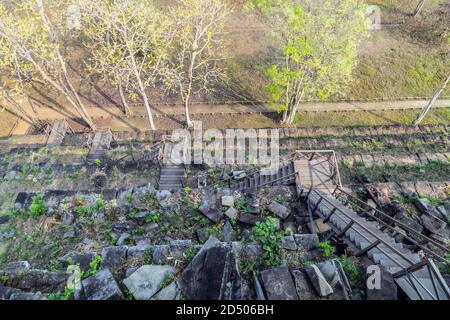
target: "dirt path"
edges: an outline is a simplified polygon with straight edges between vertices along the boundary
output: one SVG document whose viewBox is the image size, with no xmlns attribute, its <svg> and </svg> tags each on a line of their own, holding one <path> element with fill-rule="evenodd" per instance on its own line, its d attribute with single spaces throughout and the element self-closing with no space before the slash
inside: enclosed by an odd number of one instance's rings
<svg viewBox="0 0 450 320">
<path fill-rule="evenodd" d="M 302 112 L 319 112 L 360 111 L 397 110 L 422 109 L 428 102 L 428 100 L 405 100 L 403 101 L 384 101 L 362 102 L 319 102 L 303 103 Z M 191 114 L 201 116 L 221 116 L 256 113 L 259 114 L 272 113 L 275 111 L 270 109 L 263 104 L 253 103 L 240 103 L 236 102 L 231 104 L 195 104 L 191 106 Z M 88 107 L 88 113 L 99 123 L 109 123 L 113 119 L 115 129 L 126 126 L 129 118 L 124 116 L 120 109 L 116 107 L 106 106 L 102 108 L 98 107 Z M 71 109 L 59 109 L 47 107 L 38 109 L 38 115 L 41 120 L 52 121 L 67 118 L 76 118 L 76 113 Z M 160 118 L 169 118 L 172 116 L 179 118 L 185 113 L 182 105 L 168 105 L 158 104 L 154 106 L 155 117 Z M 13 132 L 14 135 L 25 134 L 31 125 L 21 119 Z M 133 118 L 142 118 L 145 127 L 146 114 L 144 108 L 137 106 L 132 106 Z M 437 102 L 434 108 L 450 108 L 450 99 L 444 99 Z M 0 135 L 7 134 L 12 128 L 3 127 Z"/>
</svg>

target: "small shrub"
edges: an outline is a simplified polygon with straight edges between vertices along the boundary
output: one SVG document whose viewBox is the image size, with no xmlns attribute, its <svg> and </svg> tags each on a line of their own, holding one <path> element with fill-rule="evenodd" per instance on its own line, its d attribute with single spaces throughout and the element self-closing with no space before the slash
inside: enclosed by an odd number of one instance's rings
<svg viewBox="0 0 450 320">
<path fill-rule="evenodd" d="M 31 169 L 30 165 L 27 163 L 23 165 L 21 169 L 22 175 L 25 176 L 29 174 Z"/>
<path fill-rule="evenodd" d="M 345 159 L 343 160 L 342 161 L 342 166 L 345 168 L 350 168 L 351 166 L 351 164 L 350 160 L 346 159 Z"/>
<path fill-rule="evenodd" d="M 12 218 L 13 218 L 18 215 L 18 211 L 11 208 L 4 210 L 0 212 L 0 216 L 6 216 Z"/>
<path fill-rule="evenodd" d="M 145 252 L 144 257 L 144 262 L 147 264 L 152 264 L 153 260 L 153 252 L 150 250 L 149 250 Z"/>
<path fill-rule="evenodd" d="M 276 197 L 276 202 L 282 205 L 284 204 L 285 200 L 283 196 L 279 195 Z"/>
<path fill-rule="evenodd" d="M 237 198 L 235 204 L 237 209 L 242 213 L 249 213 L 249 210 L 247 200 L 245 196 L 241 196 Z"/>
<path fill-rule="evenodd" d="M 100 159 L 96 159 L 94 162 L 94 164 L 98 169 L 100 167 L 102 163 Z"/>
<path fill-rule="evenodd" d="M 193 247 L 190 247 L 185 250 L 185 255 L 187 259 L 189 262 L 192 261 L 195 256 L 195 251 Z"/>
<path fill-rule="evenodd" d="M 126 198 L 129 204 L 130 203 L 131 204 L 134 200 L 134 198 L 132 194 L 128 194 L 126 197 Z"/>
<path fill-rule="evenodd" d="M 320 242 L 319 244 L 320 250 L 321 248 L 322 253 L 325 257 L 329 257 L 333 255 L 335 255 L 334 254 L 336 250 L 330 243 L 328 240 L 326 241 Z"/>
<path fill-rule="evenodd" d="M 83 273 L 83 278 L 89 277 L 94 275 L 98 273 L 99 271 L 99 265 L 102 260 L 102 256 L 98 255 L 89 263 L 89 270 Z"/>
<path fill-rule="evenodd" d="M 43 215 L 47 213 L 48 209 L 48 208 L 45 203 L 42 196 L 38 195 L 37 195 L 32 198 L 32 203 L 30 207 L 30 215 L 33 217 L 38 217 Z"/>
<path fill-rule="evenodd" d="M 156 210 L 154 210 L 145 216 L 145 222 L 148 223 L 158 223 L 160 220 L 160 212 Z"/>
<path fill-rule="evenodd" d="M 259 222 L 252 228 L 253 236 L 254 240 L 259 243 L 262 247 L 263 251 L 263 261 L 266 266 L 271 267 L 275 267 L 280 265 L 282 261 L 282 251 L 280 245 L 282 238 L 281 234 L 276 230 L 277 228 L 275 218 L 269 217 L 263 222 Z"/>
<path fill-rule="evenodd" d="M 162 281 L 160 285 L 160 289 L 162 289 L 166 287 L 172 283 L 174 279 L 173 275 L 168 275 L 168 277 L 167 275 L 163 281 Z"/>
<path fill-rule="evenodd" d="M 3 283 L 1 284 L 6 285 L 7 281 L 9 280 L 9 276 L 5 275 L 1 275 L 3 276 L 0 276 L 0 283 Z"/>
<path fill-rule="evenodd" d="M 352 288 L 356 288 L 360 286 L 363 278 L 363 274 L 362 273 L 358 268 L 348 257 L 344 256 L 342 256 L 341 258 L 340 256 L 340 261 L 347 277 Z"/>
</svg>

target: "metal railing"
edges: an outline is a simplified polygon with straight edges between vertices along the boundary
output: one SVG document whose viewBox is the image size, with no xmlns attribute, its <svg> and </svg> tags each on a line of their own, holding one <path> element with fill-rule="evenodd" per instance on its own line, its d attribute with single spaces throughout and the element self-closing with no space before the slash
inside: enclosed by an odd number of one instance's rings
<svg viewBox="0 0 450 320">
<path fill-rule="evenodd" d="M 417 237 L 421 238 L 421 241 L 417 241 L 406 235 L 401 235 L 406 239 L 413 244 L 419 248 L 423 250 L 437 259 L 441 262 L 449 264 L 446 258 L 434 252 L 423 245 L 423 241 L 431 244 L 437 247 L 446 253 L 450 253 L 450 249 L 434 240 L 413 229 L 400 221 L 390 216 L 384 212 L 376 208 L 370 207 L 370 210 L 361 206 L 363 206 L 368 206 L 364 201 L 353 195 L 337 187 L 332 195 L 339 200 L 339 196 L 340 195 L 344 195 L 354 200 L 358 203 L 362 205 L 359 205 L 354 202 L 351 203 L 351 205 L 357 208 L 362 214 L 371 218 L 377 221 L 382 226 L 383 230 L 388 229 L 394 232 L 395 235 L 399 232 L 393 226 L 379 218 L 374 214 L 370 213 L 373 211 L 395 225 L 400 227 L 413 234 Z M 340 193 L 337 195 L 335 194 Z"/>
<path fill-rule="evenodd" d="M 357 215 L 354 217 L 337 206 L 323 194 L 311 186 L 306 197 L 309 198 L 312 193 L 316 193 L 318 197 L 313 213 L 318 209 L 323 200 L 331 206 L 329 215 L 325 218 L 327 223 L 337 211 L 342 215 L 335 215 L 347 225 L 344 228 L 334 235 L 338 238 L 342 237 L 349 229 L 356 225 L 366 232 L 366 234 L 355 228 L 351 229 L 370 244 L 355 255 L 360 256 L 367 253 L 371 250 L 375 248 L 395 264 L 402 270 L 394 274 L 394 278 L 406 276 L 406 280 L 416 292 L 421 299 L 426 299 L 417 287 L 416 283 L 420 285 L 424 291 L 426 291 L 433 300 L 439 300 L 439 295 L 434 278 L 436 278 L 440 287 L 447 297 L 450 298 L 450 290 L 445 281 L 436 269 L 434 263 L 429 259 L 424 259 L 418 263 L 406 256 L 389 242 L 380 237 L 373 231 L 365 225 L 356 219 Z M 436 296 L 412 273 L 423 267 L 426 265 Z M 380 243 L 384 245 L 402 259 L 408 263 L 408 267 L 404 267 L 400 262 L 393 258 L 391 254 L 379 247 Z M 389 228 L 393 228 L 382 220 L 366 212 L 372 218 Z M 367 234 L 371 235 L 375 241 L 367 237 Z M 342 216 L 348 218 L 350 222 L 346 221 Z M 438 256 L 441 260 L 446 258 Z M 303 188 L 300 196 L 304 193 Z"/>
<path fill-rule="evenodd" d="M 323 159 L 328 162 L 330 171 L 330 178 L 337 186 L 342 187 L 342 183 L 337 159 L 336 154 L 334 150 L 297 150 L 293 155 L 293 160 L 300 160 L 302 159 L 307 160 L 310 162 L 319 159 Z"/>
</svg>

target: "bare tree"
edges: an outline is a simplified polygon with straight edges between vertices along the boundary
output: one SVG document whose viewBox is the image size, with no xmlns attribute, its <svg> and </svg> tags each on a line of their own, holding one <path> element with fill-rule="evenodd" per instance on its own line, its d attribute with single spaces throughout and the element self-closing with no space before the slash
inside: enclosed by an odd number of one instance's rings
<svg viewBox="0 0 450 320">
<path fill-rule="evenodd" d="M 168 86 L 179 93 L 184 105 L 186 118 L 186 123 L 190 128 L 193 124 L 190 119 L 189 108 L 191 97 L 194 92 L 208 91 L 212 91 L 212 83 L 219 80 L 224 75 L 224 71 L 219 67 L 218 62 L 224 59 L 224 46 L 225 42 L 223 37 L 226 20 L 232 11 L 232 9 L 226 0 L 178 0 L 176 6 L 171 9 L 172 33 L 175 39 L 174 56 L 172 61 L 171 76 L 166 78 Z"/>
<path fill-rule="evenodd" d="M 151 0 L 100 0 L 96 1 L 87 1 L 84 5 L 82 14 L 84 18 L 86 33 L 91 41 L 94 52 L 91 64 L 95 70 L 105 72 L 114 85 L 117 85 L 125 108 L 129 109 L 126 105 L 123 88 L 127 88 L 132 94 L 135 90 L 142 98 L 148 117 L 150 128 L 155 131 L 152 107 L 147 92 L 150 87 L 154 87 L 167 59 L 169 40 L 167 36 L 167 18 L 156 9 Z"/>
<path fill-rule="evenodd" d="M 33 80 L 37 79 L 51 86 L 66 99 L 91 129 L 95 130 L 95 126 L 85 107 L 72 83 L 67 69 L 66 60 L 62 52 L 62 38 L 64 30 L 62 21 L 58 21 L 58 17 L 62 17 L 59 5 L 63 2 L 48 2 L 44 5 L 43 0 L 24 0 L 11 11 L 0 5 L 0 57 L 19 68 Z M 50 19 L 47 12 L 52 12 L 52 19 Z"/>
</svg>

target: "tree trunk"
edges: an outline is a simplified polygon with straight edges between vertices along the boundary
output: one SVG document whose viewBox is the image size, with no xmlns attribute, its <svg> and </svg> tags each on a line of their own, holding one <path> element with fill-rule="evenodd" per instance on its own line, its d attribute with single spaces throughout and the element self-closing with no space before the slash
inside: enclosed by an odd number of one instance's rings
<svg viewBox="0 0 450 320">
<path fill-rule="evenodd" d="M 122 104 L 124 108 L 124 112 L 126 115 L 130 115 L 131 114 L 131 110 L 126 99 L 123 89 L 122 83 L 119 83 L 118 87 L 121 100 Z"/>
<path fill-rule="evenodd" d="M 434 95 L 432 99 L 428 104 L 423 110 L 417 119 L 414 123 L 414 127 L 415 126 L 421 125 L 420 124 L 426 116 L 440 96 L 445 89 L 447 85 L 450 80 L 450 74 L 447 79 L 441 89 Z"/>
<path fill-rule="evenodd" d="M 184 104 L 185 109 L 186 123 L 187 127 L 189 128 L 193 127 L 193 123 L 190 118 L 189 107 L 190 94 L 187 96 L 186 96 Z"/>
<path fill-rule="evenodd" d="M 143 99 L 144 104 L 148 117 L 149 123 L 151 130 L 155 131 L 156 129 L 153 119 L 153 116 L 149 101 L 145 91 L 145 87 L 140 76 L 135 58 L 134 54 L 130 49 L 128 42 L 127 44 L 127 48 L 130 55 L 133 67 L 133 69 L 140 91 L 141 96 Z"/>
<path fill-rule="evenodd" d="M 87 112 L 85 107 L 80 98 L 77 92 L 73 86 L 69 78 L 68 72 L 64 61 L 58 47 L 56 36 L 50 21 L 46 15 L 42 1 L 43 0 L 37 0 L 36 3 L 40 11 L 41 18 L 46 27 L 53 46 L 54 52 L 60 64 L 64 77 L 66 83 L 69 89 L 73 96 L 69 98 L 69 94 L 65 89 L 61 88 L 64 94 L 69 101 L 75 108 L 84 120 L 92 130 L 96 131 L 96 126 Z M 41 74 L 43 71 L 41 68 Z"/>
<path fill-rule="evenodd" d="M 287 124 L 288 118 L 288 110 L 284 110 L 282 113 L 282 118 L 281 123 L 283 124 Z"/>
<path fill-rule="evenodd" d="M 414 13 L 413 14 L 414 17 L 419 15 L 423 8 L 425 4 L 426 0 L 421 0 L 416 8 Z"/>
<path fill-rule="evenodd" d="M 197 56 L 197 52 L 193 51 L 191 55 L 191 59 L 188 72 L 188 86 L 186 94 L 184 98 L 185 111 L 186 119 L 186 123 L 187 127 L 193 127 L 193 124 L 190 119 L 189 110 L 189 106 L 190 98 L 192 93 L 193 77 L 195 61 Z"/>
</svg>

